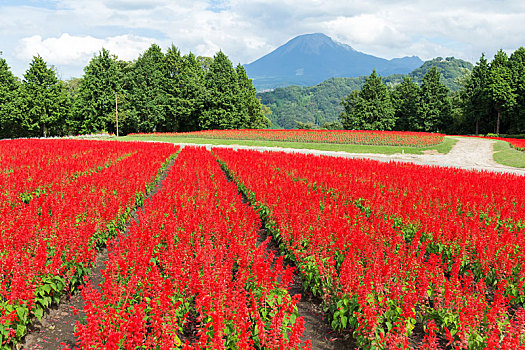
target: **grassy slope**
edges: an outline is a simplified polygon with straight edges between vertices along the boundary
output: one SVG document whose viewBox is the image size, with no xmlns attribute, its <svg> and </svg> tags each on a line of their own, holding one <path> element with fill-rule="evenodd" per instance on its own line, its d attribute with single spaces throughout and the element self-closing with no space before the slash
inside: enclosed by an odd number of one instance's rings
<svg viewBox="0 0 525 350">
<path fill-rule="evenodd" d="M 525 168 L 525 152 L 519 151 L 511 147 L 507 142 L 501 141 L 497 141 L 494 145 L 494 150 L 495 152 L 493 156 L 494 159 L 497 163 L 518 168 Z"/>
<path fill-rule="evenodd" d="M 162 136 L 127 136 L 120 138 L 125 141 L 147 141 L 145 140 L 179 143 L 206 144 L 219 145 L 234 145 L 255 146 L 278 147 L 288 148 L 311 149 L 327 151 L 342 151 L 350 153 L 364 153 L 387 154 L 403 153 L 416 154 L 421 154 L 426 150 L 436 150 L 441 153 L 445 154 L 449 152 L 453 146 L 457 141 L 453 139 L 446 137 L 443 143 L 436 146 L 421 148 L 410 147 L 388 146 L 352 145 L 319 143 L 305 143 L 293 142 L 271 141 L 235 140 L 208 139 L 204 138 L 173 137 Z"/>
</svg>

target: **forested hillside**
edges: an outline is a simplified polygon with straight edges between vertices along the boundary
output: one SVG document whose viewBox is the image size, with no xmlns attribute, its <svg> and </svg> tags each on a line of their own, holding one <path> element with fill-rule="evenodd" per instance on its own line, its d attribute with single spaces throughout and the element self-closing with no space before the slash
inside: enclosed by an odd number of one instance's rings
<svg viewBox="0 0 525 350">
<path fill-rule="evenodd" d="M 402 82 L 390 89 L 375 71 L 367 78 L 362 88 L 351 92 L 341 103 L 344 109 L 340 116 L 340 120 L 345 129 L 360 130 L 394 130 L 436 132 L 452 134 L 481 134 L 494 133 L 516 134 L 525 133 L 525 48 L 521 47 L 508 56 L 503 50 L 498 51 L 490 63 L 483 54 L 470 73 L 462 78 L 461 90 L 453 93 L 445 84 L 441 74 L 437 67 L 433 67 L 423 76 L 421 84 L 415 83 L 410 76 L 405 77 Z"/>
<path fill-rule="evenodd" d="M 135 132 L 170 132 L 208 129 L 261 128 L 268 127 L 269 123 L 257 98 L 255 89 L 242 66 L 233 67 L 232 63 L 223 52 L 219 52 L 212 58 L 195 56 L 191 53 L 183 56 L 175 46 L 170 47 L 165 54 L 155 43 L 133 62 L 121 61 L 103 48 L 84 69 L 84 76 L 64 82 L 58 79 L 55 71 L 38 55 L 34 57 L 22 80 L 15 77 L 4 59 L 0 58 L 0 138 L 56 136 L 94 133 L 103 131 L 124 134 Z"/>
<path fill-rule="evenodd" d="M 273 113 L 270 117 L 274 128 L 294 128 L 298 125 L 304 127 L 309 125 L 319 127 L 326 123 L 339 122 L 339 115 L 344 110 L 340 104 L 343 97 L 348 96 L 350 92 L 361 88 L 365 82 L 365 76 L 353 78 L 332 78 L 312 87 L 290 86 L 276 89 L 272 91 L 257 94 L 263 104 L 269 107 Z M 420 67 L 408 74 L 416 83 L 421 84 L 422 78 L 432 67 L 436 67 L 441 73 L 441 81 L 452 91 L 458 91 L 460 87 L 458 80 L 472 70 L 472 64 L 463 60 L 450 57 L 444 59 L 440 57 L 426 62 Z M 381 78 L 390 89 L 401 83 L 405 76 L 400 74 L 395 74 Z M 333 127 L 333 124 L 325 126 Z"/>
</svg>

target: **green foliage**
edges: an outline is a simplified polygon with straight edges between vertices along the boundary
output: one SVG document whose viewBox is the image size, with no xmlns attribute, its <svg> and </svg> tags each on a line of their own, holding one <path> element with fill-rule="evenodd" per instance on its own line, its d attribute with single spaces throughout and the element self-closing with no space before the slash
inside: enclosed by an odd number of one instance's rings
<svg viewBox="0 0 525 350">
<path fill-rule="evenodd" d="M 296 127 L 296 122 L 309 123 L 320 125 L 326 122 L 339 122 L 339 115 L 343 109 L 340 103 L 342 98 L 347 95 L 353 90 L 361 88 L 365 81 L 364 77 L 358 78 L 332 78 L 312 87 L 307 87 L 291 86 L 282 88 L 278 88 L 273 91 L 258 94 L 262 104 L 271 109 L 272 113 L 270 117 L 273 126 L 277 128 L 291 129 Z"/>
<path fill-rule="evenodd" d="M 513 52 L 510 57 L 508 62 L 508 66 L 510 70 L 511 80 L 511 86 L 515 96 L 515 101 L 510 110 L 509 117 L 511 124 L 508 131 L 514 133 L 518 133 L 525 132 L 525 47 L 521 47 Z"/>
<path fill-rule="evenodd" d="M 309 87 L 290 86 L 276 89 L 271 91 L 257 93 L 262 103 L 272 109 L 271 121 L 275 127 L 288 129 L 295 128 L 297 121 L 304 123 L 312 123 L 319 126 L 326 122 L 338 122 L 339 116 L 343 109 L 340 103 L 341 99 L 349 95 L 351 91 L 361 89 L 365 82 L 365 77 L 345 78 L 339 77 L 329 79 L 315 86 Z M 423 78 L 432 67 L 436 67 L 441 71 L 442 77 L 441 81 L 452 91 L 458 91 L 461 87 L 461 79 L 473 68 L 471 63 L 450 57 L 445 59 L 439 58 L 425 62 L 422 67 L 418 68 L 408 75 L 414 83 L 421 84 Z M 399 74 L 395 74 L 382 78 L 386 86 L 393 90 L 402 83 L 406 76 Z"/>
<path fill-rule="evenodd" d="M 21 116 L 16 107 L 16 101 L 18 97 L 18 91 L 20 87 L 20 84 L 11 71 L 6 61 L 2 58 L 0 58 L 0 138 L 5 138 L 22 136 L 22 130 L 20 129 L 21 121 Z"/>
<path fill-rule="evenodd" d="M 461 91 L 461 95 L 463 103 L 463 115 L 465 119 L 464 123 L 466 124 L 465 132 L 479 134 L 480 130 L 486 130 L 490 124 L 490 119 L 491 115 L 489 102 L 490 103 L 487 87 L 489 72 L 489 65 L 483 54 L 478 62 L 477 62 L 472 71 L 464 83 L 464 87 Z"/>
<path fill-rule="evenodd" d="M 140 132 L 168 131 L 174 129 L 173 125 L 174 119 L 170 122 L 166 120 L 166 115 L 167 95 L 163 86 L 163 82 L 165 67 L 165 57 L 158 45 L 154 44 L 143 54 L 139 57 L 126 76 L 128 95 L 128 99 L 130 107 L 128 120 L 124 124 L 128 130 L 136 130 Z"/>
<path fill-rule="evenodd" d="M 441 75 L 437 68 L 433 66 L 423 78 L 421 89 L 421 98 L 417 114 L 419 130 L 415 131 L 436 132 L 443 132 L 448 131 L 449 127 L 452 123 L 452 107 L 450 99 L 448 98 L 449 90 L 440 80 Z"/>
<path fill-rule="evenodd" d="M 220 50 L 214 57 L 214 59 L 206 75 L 206 97 L 205 110 L 201 116 L 199 122 L 200 129 L 233 129 L 243 127 L 243 117 L 241 108 L 240 91 L 236 72 L 227 56 Z"/>
<path fill-rule="evenodd" d="M 166 87 L 169 98 L 169 118 L 174 119 L 177 123 L 179 131 L 194 131 L 199 130 L 199 116 L 203 113 L 205 98 L 204 71 L 196 57 L 191 53 L 177 60 L 176 49 L 173 47 L 167 51 L 168 73 Z"/>
<path fill-rule="evenodd" d="M 65 84 L 58 79 L 54 70 L 48 67 L 45 61 L 39 56 L 35 56 L 30 64 L 29 68 L 24 76 L 18 98 L 18 109 L 21 114 L 21 127 L 25 135 L 30 136 L 59 136 L 64 134 L 64 122 L 68 117 L 69 105 L 69 101 Z"/>
<path fill-rule="evenodd" d="M 291 86 L 256 95 L 252 82 L 241 65 L 234 68 L 227 56 L 220 52 L 214 57 L 196 57 L 191 53 L 183 57 L 173 45 L 164 55 L 158 45 L 153 45 L 134 62 L 121 61 L 104 49 L 95 56 L 85 68 L 83 77 L 61 82 L 40 56 L 34 58 L 21 83 L 11 72 L 5 60 L 0 58 L 0 138 L 61 135 L 102 131 L 116 132 L 115 104 L 118 103 L 120 133 L 160 131 L 193 131 L 205 128 L 264 128 L 270 126 L 277 128 L 315 128 L 340 129 L 339 115 L 351 112 L 356 118 L 346 120 L 347 127 L 389 129 L 412 131 L 436 131 L 456 133 L 525 133 L 525 48 L 519 48 L 509 58 L 501 49 L 490 63 L 483 55 L 474 67 L 467 62 L 451 58 L 437 58 L 427 62 L 407 76 L 393 75 L 383 78 L 380 84 L 370 77 L 346 78 L 332 78 L 312 87 Z M 385 97 L 390 94 L 390 107 Z"/>
<path fill-rule="evenodd" d="M 238 81 L 240 98 L 240 106 L 242 118 L 242 127 L 244 128 L 263 129 L 269 127 L 271 123 L 268 118 L 265 117 L 260 101 L 256 98 L 256 90 L 252 83 L 252 79 L 249 79 L 243 66 L 239 64 L 236 68 L 236 73 Z"/>
<path fill-rule="evenodd" d="M 514 107 L 516 98 L 514 90 L 511 83 L 511 72 L 508 66 L 508 55 L 503 51 L 499 49 L 489 67 L 489 72 L 487 85 L 487 89 L 490 102 L 492 106 L 497 113 L 496 134 L 500 134 L 500 125 L 502 117 L 502 114 L 505 114 Z"/>
<path fill-rule="evenodd" d="M 452 57 L 448 57 L 444 59 L 441 57 L 437 57 L 437 58 L 427 61 L 420 67 L 408 74 L 413 80 L 419 84 L 421 84 L 425 75 L 433 68 L 437 68 L 441 73 L 442 79 L 442 83 L 446 85 L 451 91 L 458 91 L 462 87 L 458 80 L 463 76 L 469 73 L 473 69 L 473 65 L 469 62 Z"/>
<path fill-rule="evenodd" d="M 406 76 L 401 84 L 397 85 L 392 92 L 392 99 L 395 111 L 396 125 L 396 130 L 405 131 L 410 131 L 421 130 L 422 126 L 418 118 L 418 109 L 421 102 L 421 88 L 408 76 Z"/>
<path fill-rule="evenodd" d="M 483 54 L 464 84 L 461 91 L 463 103 L 462 109 L 467 127 L 466 132 L 480 134 L 493 133 L 497 134 L 504 133 L 518 133 L 525 132 L 525 48 L 520 47 L 509 58 L 505 52 L 501 50 L 497 52 L 492 61 L 488 63 Z"/>
<path fill-rule="evenodd" d="M 388 89 L 381 79 L 374 70 L 371 75 L 367 78 L 363 87 L 360 91 L 356 90 L 352 91 L 348 97 L 342 100 L 342 104 L 344 109 L 340 116 L 341 122 L 345 129 L 364 130 L 393 130 L 396 121 L 394 107 L 393 107 Z"/>
<path fill-rule="evenodd" d="M 74 130 L 80 133 L 91 133 L 99 131 L 115 131 L 116 127 L 115 104 L 115 94 L 121 94 L 120 70 L 115 56 L 111 56 L 108 50 L 102 49 L 90 62 L 88 66 L 84 68 L 84 75 L 78 91 L 78 95 L 73 106 L 73 120 L 71 125 Z"/>
</svg>

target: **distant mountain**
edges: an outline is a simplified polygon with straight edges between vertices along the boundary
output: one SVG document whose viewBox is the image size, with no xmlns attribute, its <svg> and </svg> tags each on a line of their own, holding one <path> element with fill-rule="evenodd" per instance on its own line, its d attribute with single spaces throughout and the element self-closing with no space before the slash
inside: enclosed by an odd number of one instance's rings
<svg viewBox="0 0 525 350">
<path fill-rule="evenodd" d="M 353 90 L 360 89 L 365 81 L 365 77 L 370 75 L 371 70 L 365 76 L 350 78 L 331 78 L 311 87 L 289 86 L 276 89 L 272 91 L 257 94 L 263 104 L 269 107 L 272 111 L 270 118 L 275 128 L 283 128 L 290 129 L 296 127 L 297 122 L 314 124 L 320 126 L 324 123 L 337 121 L 342 108 L 340 104 L 341 99 L 347 96 Z M 472 69 L 472 63 L 450 57 L 444 59 L 440 57 L 426 62 L 421 66 L 408 74 L 419 85 L 424 75 L 435 65 L 441 73 L 441 80 L 451 91 L 457 91 L 460 87 L 457 80 Z M 405 75 L 401 74 L 395 74 L 387 76 L 383 76 L 383 80 L 388 86 L 392 87 L 401 82 Z"/>
<path fill-rule="evenodd" d="M 421 66 L 424 62 L 417 56 L 398 58 L 388 60 L 360 52 L 347 45 L 340 43 L 321 33 L 301 35 L 292 39 L 272 52 L 245 66 L 248 75 L 252 80 L 258 91 L 291 85 L 309 86 L 317 84 L 332 77 L 356 77 L 370 74 L 373 69 L 383 76 L 394 74 L 406 74 Z"/>
</svg>

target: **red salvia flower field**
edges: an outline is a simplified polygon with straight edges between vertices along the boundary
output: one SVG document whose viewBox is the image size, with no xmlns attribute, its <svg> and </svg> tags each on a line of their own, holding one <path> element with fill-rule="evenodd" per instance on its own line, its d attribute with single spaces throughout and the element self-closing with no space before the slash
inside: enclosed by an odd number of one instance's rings
<svg viewBox="0 0 525 350">
<path fill-rule="evenodd" d="M 291 295 L 289 287 L 296 268 L 306 289 L 321 299 L 333 329 L 352 336 L 360 348 L 399 349 L 525 349 L 525 253 L 523 249 L 525 222 L 525 177 L 401 163 L 272 152 L 185 147 L 181 150 L 172 144 L 65 140 L 0 140 L 0 296 L 0 334 L 3 347 L 10 348 L 25 334 L 28 326 L 64 295 L 81 290 L 87 317 L 76 326 L 79 349 L 310 349 L 309 341 L 303 336 L 305 320 L 297 312 L 298 295 Z M 107 245 L 109 258 L 102 272 L 104 280 L 99 287 L 85 281 L 99 248 Z M 282 257 L 272 256 L 258 235 L 262 225 L 279 247 Z M 161 174 L 165 176 L 159 189 L 152 191 Z M 129 214 L 138 206 L 136 221 Z M 244 203 L 239 192 L 243 192 L 250 203 Z M 293 262 L 294 268 L 286 265 L 284 259 Z"/>
<path fill-rule="evenodd" d="M 523 346 L 525 313 L 523 309 L 525 277 L 521 268 L 524 257 L 522 249 L 525 207 L 523 192 L 524 177 L 473 172 L 454 169 L 360 160 L 218 149 L 214 151 L 251 199 L 269 218 L 269 227 L 285 252 L 296 262 L 307 286 L 324 299 L 332 317 L 332 325 L 339 329 L 350 329 L 362 348 L 432 348 L 449 346 L 455 348 L 517 348 Z"/>
<path fill-rule="evenodd" d="M 285 141 L 294 142 L 319 143 L 346 144 L 369 145 L 404 146 L 413 147 L 424 147 L 437 145 L 442 142 L 445 135 L 436 133 L 385 131 L 360 131 L 338 130 L 284 130 L 250 129 L 238 130 L 234 129 L 232 130 L 207 130 L 194 132 L 178 133 L 159 133 L 147 134 L 148 137 L 155 136 L 173 136 L 178 137 L 241 140 Z M 131 135 L 139 136 L 142 134 L 132 134 Z"/>
<path fill-rule="evenodd" d="M 160 168 L 176 150 L 173 145 L 61 140 L 14 140 L 0 142 L 0 156 L 2 160 L 0 218 L 2 223 L 0 233 L 0 338 L 3 345 L 24 335 L 31 318 L 41 318 L 45 309 L 58 301 L 63 294 L 71 292 L 77 288 L 95 259 L 97 247 L 104 245 L 107 236 L 113 234 L 116 228 L 124 224 L 131 209 L 140 203 L 149 185 L 156 177 Z"/>
<path fill-rule="evenodd" d="M 105 281 L 100 291 L 93 288 L 84 290 L 83 296 L 87 302 L 87 325 L 78 325 L 82 348 L 133 349 L 141 347 L 167 349 L 179 348 L 186 349 L 298 349 L 304 321 L 297 317 L 296 300 L 288 295 L 287 288 L 294 270 L 282 266 L 282 258 L 272 262 L 273 258 L 265 253 L 265 243 L 257 247 L 257 241 L 260 219 L 249 205 L 243 204 L 235 184 L 229 182 L 213 156 L 204 149 L 185 148 L 176 160 L 159 193 L 145 203 L 145 210 L 139 214 L 138 224 L 133 223 L 127 236 L 121 235 L 110 243 L 110 258 L 104 273 Z"/>
</svg>

